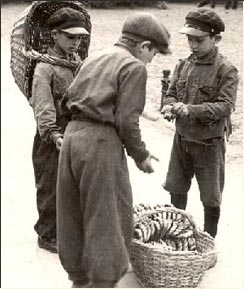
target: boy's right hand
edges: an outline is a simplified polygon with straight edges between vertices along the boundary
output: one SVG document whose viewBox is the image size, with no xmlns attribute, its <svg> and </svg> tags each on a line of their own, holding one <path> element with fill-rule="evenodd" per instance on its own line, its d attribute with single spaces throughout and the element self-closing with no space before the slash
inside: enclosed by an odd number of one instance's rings
<svg viewBox="0 0 244 289">
<path fill-rule="evenodd" d="M 183 102 L 177 102 L 179 103 L 175 103 L 173 106 L 171 112 L 172 110 L 172 113 L 176 114 L 176 115 L 181 117 L 186 116 L 189 114 L 187 104 L 181 103 Z"/>
<path fill-rule="evenodd" d="M 159 159 L 153 155 L 150 154 L 143 162 L 139 163 L 137 163 L 137 167 L 145 173 L 150 173 L 154 172 L 154 170 L 151 163 L 151 159 L 153 159 L 157 161 L 159 161 Z"/>
</svg>

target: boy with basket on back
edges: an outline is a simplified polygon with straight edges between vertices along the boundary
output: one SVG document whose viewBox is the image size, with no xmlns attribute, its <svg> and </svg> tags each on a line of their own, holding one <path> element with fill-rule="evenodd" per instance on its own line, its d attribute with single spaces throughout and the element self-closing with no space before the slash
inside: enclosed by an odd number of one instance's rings
<svg viewBox="0 0 244 289">
<path fill-rule="evenodd" d="M 216 237 L 224 184 L 225 162 L 225 136 L 228 138 L 231 133 L 231 127 L 230 116 L 235 106 L 238 82 L 238 76 L 237 69 L 221 55 L 216 44 L 221 38 L 220 33 L 226 29 L 224 23 L 215 11 L 205 9 L 201 9 L 187 13 L 185 26 L 179 31 L 187 35 L 189 47 L 192 53 L 188 58 L 179 61 L 173 74 L 169 88 L 165 97 L 162 112 L 168 120 L 176 118 L 176 130 L 166 180 L 164 187 L 171 195 L 172 204 L 181 209 L 186 209 L 187 195 L 193 177 L 195 174 L 199 187 L 201 200 L 204 207 L 204 231 L 208 232 L 212 237 Z"/>
<path fill-rule="evenodd" d="M 133 235 L 133 207 L 131 187 L 125 152 L 133 158 L 138 168 L 146 173 L 153 173 L 151 161 L 154 157 L 150 154 L 141 138 L 139 118 L 145 106 L 147 74 L 145 65 L 152 60 L 156 53 L 167 54 L 170 34 L 154 15 L 147 13 L 136 13 L 128 17 L 123 26 L 121 37 L 112 49 L 86 59 L 64 97 L 63 104 L 70 111 L 73 120 L 68 124 L 60 154 L 57 189 L 57 220 L 59 255 L 63 265 L 73 283 L 73 287 L 79 287 L 109 288 L 114 287 L 127 271 L 129 261 L 127 252 Z"/>
<path fill-rule="evenodd" d="M 30 103 L 33 108 L 35 117 L 37 124 L 37 131 L 34 139 L 33 152 L 32 156 L 34 169 L 37 192 L 37 205 L 39 216 L 38 220 L 34 227 L 38 235 L 38 246 L 54 253 L 57 252 L 56 235 L 56 188 L 57 172 L 59 151 L 62 145 L 64 131 L 69 120 L 61 110 L 61 100 L 64 93 L 72 81 L 79 62 L 75 61 L 74 56 L 81 41 L 81 34 L 89 34 L 85 27 L 85 19 L 83 14 L 79 11 L 69 7 L 65 7 L 58 10 L 49 18 L 48 23 L 54 42 L 54 46 L 49 48 L 46 55 L 36 65 L 33 78 L 32 91 L 32 96 L 30 99 Z"/>
</svg>

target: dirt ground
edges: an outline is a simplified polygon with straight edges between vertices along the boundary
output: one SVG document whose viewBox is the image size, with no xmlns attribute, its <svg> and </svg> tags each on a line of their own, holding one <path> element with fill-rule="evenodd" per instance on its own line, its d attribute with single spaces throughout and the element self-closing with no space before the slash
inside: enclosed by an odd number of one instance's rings
<svg viewBox="0 0 244 289">
<path fill-rule="evenodd" d="M 20 265 L 22 257 L 24 259 L 23 252 L 16 247 L 30 242 L 35 244 L 36 238 L 33 232 L 33 226 L 36 216 L 34 180 L 31 158 L 32 143 L 35 130 L 33 114 L 25 99 L 14 82 L 9 68 L 10 60 L 10 35 L 12 26 L 18 15 L 28 4 L 3 4 L 1 8 L 1 96 L 2 106 L 1 112 L 2 128 L 2 246 L 5 252 L 3 262 L 3 288 L 41 288 L 41 282 L 35 285 L 28 286 L 28 281 L 22 276 L 22 280 L 16 279 L 18 268 L 13 267 L 12 251 Z M 134 193 L 134 202 L 164 203 L 169 201 L 168 194 L 162 190 L 161 185 L 166 174 L 174 129 L 174 124 L 166 122 L 159 113 L 161 84 L 160 83 L 162 69 L 168 69 L 173 70 L 178 58 L 186 57 L 189 53 L 185 36 L 178 33 L 184 22 L 184 17 L 190 9 L 194 9 L 195 5 L 191 3 L 185 4 L 171 3 L 166 10 L 140 8 L 142 9 L 120 9 L 106 10 L 88 9 L 93 26 L 91 39 L 90 54 L 113 45 L 119 37 L 121 26 L 126 16 L 134 11 L 141 10 L 149 11 L 158 16 L 169 30 L 172 36 L 171 47 L 174 53 L 170 56 L 156 56 L 152 63 L 148 65 L 148 95 L 144 115 L 141 120 L 142 135 L 150 151 L 160 158 L 160 162 L 155 164 L 155 173 L 149 176 L 138 171 L 131 159 L 129 165 L 132 185 Z M 216 9 L 226 24 L 226 30 L 219 45 L 221 51 L 239 70 L 240 80 L 235 111 L 232 116 L 233 128 L 233 133 L 227 145 L 226 162 L 226 180 L 219 231 L 216 241 L 219 255 L 217 265 L 208 272 L 198 288 L 243 288 L 243 153 L 243 13 L 243 9 L 225 11 L 222 5 L 217 5 Z M 197 222 L 201 225 L 203 221 L 202 208 L 199 198 L 197 185 L 194 180 L 191 190 L 191 195 L 187 209 L 192 213 Z M 131 284 L 125 287 L 137 287 Z"/>
</svg>

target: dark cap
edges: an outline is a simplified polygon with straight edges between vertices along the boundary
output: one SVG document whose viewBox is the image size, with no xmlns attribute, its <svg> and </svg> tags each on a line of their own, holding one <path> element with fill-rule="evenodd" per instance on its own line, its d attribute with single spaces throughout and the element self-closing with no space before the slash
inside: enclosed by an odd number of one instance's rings
<svg viewBox="0 0 244 289">
<path fill-rule="evenodd" d="M 63 31 L 72 34 L 89 34 L 87 30 L 85 28 L 85 16 L 80 12 L 76 10 L 69 7 L 65 7 L 58 10 L 53 14 L 51 16 L 48 21 L 48 25 L 51 30 L 55 29 Z"/>
<path fill-rule="evenodd" d="M 197 11 L 189 12 L 186 17 L 186 21 L 184 27 L 178 32 L 185 34 L 200 37 L 208 35 L 214 35 L 219 34 L 223 31 L 225 30 L 225 25 L 224 23 L 217 13 L 212 10 L 206 9 L 198 9 Z"/>
<path fill-rule="evenodd" d="M 164 26 L 155 16 L 150 13 L 144 12 L 140 12 L 130 15 L 125 21 L 122 30 L 122 35 L 131 37 L 136 40 L 148 40 L 153 42 L 162 54 L 170 54 L 171 52 L 169 48 L 170 38 L 170 34 Z"/>
</svg>

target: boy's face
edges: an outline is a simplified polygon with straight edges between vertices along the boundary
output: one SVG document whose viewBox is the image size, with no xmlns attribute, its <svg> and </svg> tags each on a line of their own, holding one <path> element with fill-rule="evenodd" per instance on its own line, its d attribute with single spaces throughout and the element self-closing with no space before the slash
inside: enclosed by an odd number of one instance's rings
<svg viewBox="0 0 244 289">
<path fill-rule="evenodd" d="M 150 48 L 150 42 L 148 41 L 146 41 L 139 44 L 139 50 L 138 48 L 137 58 L 141 60 L 144 64 L 150 63 L 155 55 L 158 53 L 159 53 L 159 51 L 156 47 Z"/>
<path fill-rule="evenodd" d="M 212 38 L 210 35 L 199 37 L 188 35 L 187 35 L 189 47 L 190 47 L 191 52 L 195 54 L 197 58 L 198 57 L 202 57 L 206 55 L 212 50 L 215 45 L 215 39 L 214 35 Z"/>
<path fill-rule="evenodd" d="M 82 38 L 80 34 L 72 34 L 60 31 L 55 31 L 52 33 L 55 43 L 54 48 L 61 54 L 65 55 L 72 54 L 72 53 L 77 51 L 78 48 Z"/>
</svg>

